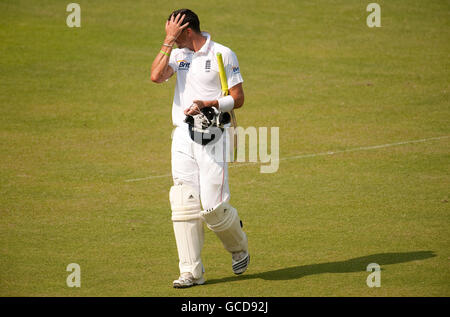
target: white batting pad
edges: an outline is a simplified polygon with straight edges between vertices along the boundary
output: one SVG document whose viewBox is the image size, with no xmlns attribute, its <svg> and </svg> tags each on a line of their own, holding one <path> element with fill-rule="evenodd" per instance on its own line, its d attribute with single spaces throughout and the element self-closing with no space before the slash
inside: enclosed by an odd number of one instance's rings
<svg viewBox="0 0 450 317">
<path fill-rule="evenodd" d="M 248 247 L 247 235 L 243 232 L 238 214 L 236 209 L 226 202 L 222 202 L 214 208 L 206 210 L 201 213 L 209 229 L 212 229 L 222 242 L 226 250 L 232 253 L 242 251 L 247 251 Z"/>
<path fill-rule="evenodd" d="M 201 259 L 201 251 L 203 246 L 204 240 L 203 221 L 200 214 L 201 208 L 198 191 L 191 187 L 185 184 L 173 186 L 170 191 L 170 199 L 172 210 L 172 218 L 179 259 L 179 265 L 180 273 L 190 272 L 196 280 L 202 276 L 203 267 Z"/>
</svg>

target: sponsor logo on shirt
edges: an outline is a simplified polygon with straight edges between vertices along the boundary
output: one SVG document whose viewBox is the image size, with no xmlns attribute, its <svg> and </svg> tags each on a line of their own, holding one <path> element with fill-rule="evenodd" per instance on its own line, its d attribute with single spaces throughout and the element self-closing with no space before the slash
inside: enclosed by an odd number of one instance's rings
<svg viewBox="0 0 450 317">
<path fill-rule="evenodd" d="M 232 70 L 233 74 L 237 74 L 241 72 L 240 71 L 239 67 L 232 67 Z"/>
<path fill-rule="evenodd" d="M 205 65 L 205 72 L 210 72 L 211 68 L 211 60 L 206 60 Z"/>
<path fill-rule="evenodd" d="M 185 60 L 179 60 L 178 62 L 177 60 L 178 66 L 178 70 L 189 70 L 190 64 L 190 63 Z"/>
</svg>

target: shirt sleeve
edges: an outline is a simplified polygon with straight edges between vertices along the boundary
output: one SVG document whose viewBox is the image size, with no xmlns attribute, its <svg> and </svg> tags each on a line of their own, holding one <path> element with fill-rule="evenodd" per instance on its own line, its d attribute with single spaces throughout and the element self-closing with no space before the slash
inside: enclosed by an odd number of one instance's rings
<svg viewBox="0 0 450 317">
<path fill-rule="evenodd" d="M 176 49 L 172 51 L 170 57 L 169 56 L 169 61 L 168 65 L 173 69 L 174 73 L 176 73 L 178 68 L 177 60 L 176 56 L 178 52 L 178 49 Z"/>
<path fill-rule="evenodd" d="M 238 84 L 243 82 L 243 79 L 241 74 L 240 71 L 238 60 L 234 52 L 230 51 L 229 52 L 229 53 L 224 56 L 224 65 L 227 78 L 228 88 L 230 88 Z"/>
</svg>

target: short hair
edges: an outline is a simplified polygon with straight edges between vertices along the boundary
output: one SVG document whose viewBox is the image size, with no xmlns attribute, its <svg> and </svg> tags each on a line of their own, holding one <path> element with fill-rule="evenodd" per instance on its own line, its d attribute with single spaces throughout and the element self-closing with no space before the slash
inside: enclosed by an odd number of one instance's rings
<svg viewBox="0 0 450 317">
<path fill-rule="evenodd" d="M 192 11 L 188 9 L 179 9 L 174 11 L 169 15 L 168 19 L 169 21 L 172 16 L 176 16 L 180 13 L 182 15 L 184 14 L 185 16 L 183 21 L 182 24 L 189 23 L 187 27 L 191 28 L 191 29 L 197 33 L 200 33 L 200 22 L 197 15 Z"/>
</svg>

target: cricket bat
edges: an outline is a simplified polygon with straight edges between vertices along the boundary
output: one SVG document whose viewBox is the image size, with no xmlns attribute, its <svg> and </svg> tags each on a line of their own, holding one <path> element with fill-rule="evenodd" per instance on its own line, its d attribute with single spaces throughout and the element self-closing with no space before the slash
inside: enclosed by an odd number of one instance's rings
<svg viewBox="0 0 450 317">
<path fill-rule="evenodd" d="M 222 55 L 219 51 L 216 55 L 218 65 L 219 69 L 219 74 L 221 85 L 222 92 L 222 96 L 227 96 L 229 92 L 228 91 L 228 87 L 226 74 L 223 61 Z M 233 162 L 235 162 L 237 157 L 237 130 L 236 132 L 237 125 L 237 121 L 234 113 L 234 109 L 230 112 L 232 128 L 233 126 L 232 132 L 234 136 L 233 149 Z"/>
</svg>

